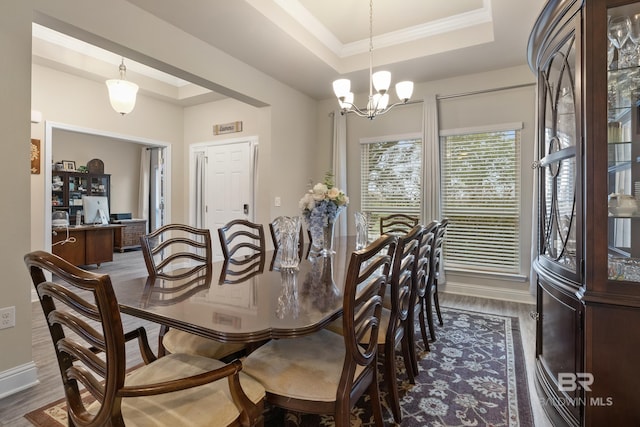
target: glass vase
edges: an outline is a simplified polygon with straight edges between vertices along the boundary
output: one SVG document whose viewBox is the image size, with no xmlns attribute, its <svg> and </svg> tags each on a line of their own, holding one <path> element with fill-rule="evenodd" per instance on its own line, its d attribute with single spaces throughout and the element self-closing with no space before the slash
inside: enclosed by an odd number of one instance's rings
<svg viewBox="0 0 640 427">
<path fill-rule="evenodd" d="M 329 216 L 325 216 L 321 218 L 313 218 L 310 220 L 308 225 L 311 236 L 311 251 L 321 256 L 330 256 L 336 252 L 333 250 L 334 230 L 335 222 L 344 208 L 341 207 L 336 210 L 334 215 Z"/>
</svg>

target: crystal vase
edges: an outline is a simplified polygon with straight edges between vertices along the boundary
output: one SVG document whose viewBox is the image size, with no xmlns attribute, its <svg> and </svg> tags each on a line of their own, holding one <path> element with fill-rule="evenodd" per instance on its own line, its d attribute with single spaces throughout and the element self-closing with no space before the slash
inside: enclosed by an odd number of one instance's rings
<svg viewBox="0 0 640 427">
<path fill-rule="evenodd" d="M 335 222 L 344 208 L 340 206 L 333 215 L 314 216 L 313 212 L 308 223 L 309 231 L 311 235 L 311 251 L 322 256 L 329 256 L 335 253 L 333 249 L 334 231 Z"/>
</svg>

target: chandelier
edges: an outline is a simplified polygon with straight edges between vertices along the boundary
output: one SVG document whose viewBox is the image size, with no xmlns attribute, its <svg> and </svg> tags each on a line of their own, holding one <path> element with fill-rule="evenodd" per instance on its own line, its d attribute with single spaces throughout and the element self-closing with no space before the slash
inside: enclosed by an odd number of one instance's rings
<svg viewBox="0 0 640 427">
<path fill-rule="evenodd" d="M 397 105 L 406 104 L 411 97 L 413 90 L 413 82 L 409 81 L 403 81 L 396 84 L 396 94 L 400 101 L 389 106 L 389 96 L 388 91 L 391 80 L 391 73 L 387 71 L 379 71 L 373 74 L 373 0 L 370 0 L 369 29 L 369 97 L 367 105 L 365 109 L 361 109 L 354 105 L 354 95 L 351 91 L 351 83 L 349 79 L 338 79 L 333 82 L 333 89 L 335 94 L 338 99 L 341 110 L 341 114 L 352 112 L 361 117 L 365 117 L 372 120 L 377 116 L 384 114 Z"/>
<path fill-rule="evenodd" d="M 105 81 L 108 88 L 110 103 L 114 110 L 122 115 L 128 114 L 132 111 L 135 105 L 138 88 L 136 84 L 126 80 L 126 67 L 124 64 L 124 57 L 119 67 L 120 79 L 112 79 Z"/>
</svg>

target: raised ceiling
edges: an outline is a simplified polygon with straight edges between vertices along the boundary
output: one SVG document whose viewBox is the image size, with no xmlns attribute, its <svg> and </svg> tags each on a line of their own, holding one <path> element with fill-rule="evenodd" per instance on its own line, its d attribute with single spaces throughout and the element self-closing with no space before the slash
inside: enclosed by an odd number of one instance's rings
<svg viewBox="0 0 640 427">
<path fill-rule="evenodd" d="M 332 98 L 331 82 L 341 75 L 352 79 L 354 92 L 368 91 L 369 43 L 369 2 L 365 0 L 192 0 L 188 2 L 148 0 L 126 0 L 132 4 L 316 99 Z M 545 0 L 375 0 L 373 4 L 374 68 L 391 70 L 393 82 L 401 80 L 426 81 L 526 64 L 526 39 Z M 98 80 L 117 76 L 118 56 L 93 55 L 88 47 L 81 51 L 63 48 L 65 41 L 52 41 L 50 31 L 35 28 L 34 33 L 34 61 Z M 134 74 L 142 91 L 153 92 L 186 105 L 213 100 L 222 97 L 172 77 L 163 75 L 126 60 L 131 80 Z M 86 68 L 87 61 L 95 65 Z"/>
</svg>

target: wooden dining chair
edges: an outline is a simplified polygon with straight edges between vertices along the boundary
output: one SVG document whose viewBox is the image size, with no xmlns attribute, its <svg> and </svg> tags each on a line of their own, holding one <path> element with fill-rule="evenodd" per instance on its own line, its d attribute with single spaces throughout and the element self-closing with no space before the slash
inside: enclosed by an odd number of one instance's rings
<svg viewBox="0 0 640 427">
<path fill-rule="evenodd" d="M 153 279 L 162 279 L 175 281 L 195 277 L 202 273 L 206 273 L 212 269 L 212 243 L 210 231 L 182 224 L 167 224 L 148 234 L 141 236 L 141 246 L 149 277 Z M 161 325 L 159 336 L 158 356 L 163 356 L 168 353 L 186 353 L 224 360 L 231 359 L 243 353 L 245 347 L 240 343 L 222 343 L 187 332 Z"/>
<path fill-rule="evenodd" d="M 264 228 L 262 224 L 258 224 L 244 219 L 234 219 L 218 229 L 219 238 L 224 258 L 232 263 L 237 262 L 242 259 L 253 258 L 257 258 L 264 255 L 266 251 Z"/>
<path fill-rule="evenodd" d="M 382 327 L 380 331 L 379 344 L 383 352 L 384 381 L 387 386 L 387 398 L 396 423 L 402 423 L 397 379 L 396 362 L 396 349 L 400 346 L 406 371 L 410 382 L 414 385 L 417 372 L 417 355 L 413 333 L 415 328 L 411 323 L 414 318 L 413 314 L 417 292 L 416 287 L 417 264 L 423 227 L 417 224 L 405 235 L 399 236 L 391 271 L 390 286 L 385 294 Z"/>
<path fill-rule="evenodd" d="M 430 284 L 431 277 L 432 249 L 435 238 L 435 233 L 439 224 L 437 221 L 433 221 L 424 227 L 420 242 L 418 256 L 418 261 L 416 264 L 416 297 L 414 310 L 412 314 L 413 318 L 410 324 L 415 327 L 416 314 L 419 321 L 421 336 L 425 351 L 429 351 L 429 340 L 427 336 L 427 332 L 428 328 L 425 319 L 425 315 L 427 308 L 427 289 Z M 411 334 L 415 337 L 415 329 Z M 417 363 L 415 367 L 417 370 Z"/>
<path fill-rule="evenodd" d="M 366 248 L 352 253 L 346 276 L 343 298 L 343 316 L 344 334 L 340 335 L 325 329 L 297 338 L 272 340 L 254 351 L 243 361 L 245 372 L 260 381 L 267 391 L 266 400 L 271 404 L 294 412 L 334 415 L 336 427 L 350 427 L 350 411 L 364 392 L 368 391 L 376 426 L 383 426 L 383 421 L 379 395 L 377 370 L 378 340 L 382 311 L 382 301 L 396 245 L 396 237 L 385 234 Z"/>
<path fill-rule="evenodd" d="M 419 223 L 419 218 L 404 214 L 392 214 L 390 215 L 380 217 L 380 234 L 405 234 Z"/>
<path fill-rule="evenodd" d="M 149 276 L 171 279 L 177 279 L 190 276 L 201 270 L 211 266 L 213 260 L 211 235 L 209 229 L 202 229 L 182 224 L 168 224 L 140 237 L 141 247 Z"/>
<path fill-rule="evenodd" d="M 212 359 L 188 354 L 173 354 L 157 359 L 149 347 L 145 329 L 141 327 L 125 334 L 118 305 L 109 275 L 86 271 L 72 265 L 61 258 L 43 251 L 37 251 L 25 255 L 24 260 L 38 295 L 49 329 L 61 374 L 67 405 L 68 424 L 76 426 L 133 425 L 147 425 L 173 427 L 180 425 L 201 426 L 244 426 L 263 425 L 264 388 L 257 381 L 241 372 L 242 364 L 240 359 L 228 364 Z M 137 339 L 144 365 L 134 368 L 126 365 L 126 342 Z M 94 403 L 87 403 L 84 393 L 90 393 Z M 44 274 L 49 272 L 56 281 L 49 281 Z"/>
<path fill-rule="evenodd" d="M 430 282 L 427 289 L 427 303 L 426 312 L 432 341 L 436 339 L 433 321 L 433 308 L 435 308 L 440 326 L 444 325 L 439 302 L 438 291 L 438 281 L 440 276 L 440 272 L 442 257 L 443 245 L 445 241 L 449 220 L 446 217 L 439 222 L 433 243 L 432 251 L 431 272 Z"/>
</svg>

